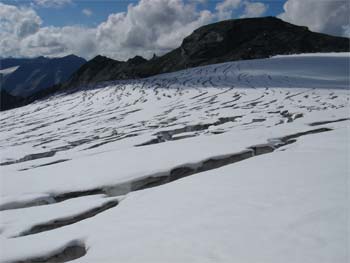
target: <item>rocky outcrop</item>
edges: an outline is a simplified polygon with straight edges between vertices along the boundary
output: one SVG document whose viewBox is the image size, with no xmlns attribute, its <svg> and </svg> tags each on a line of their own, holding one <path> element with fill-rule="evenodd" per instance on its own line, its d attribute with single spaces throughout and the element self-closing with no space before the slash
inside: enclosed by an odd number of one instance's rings
<svg viewBox="0 0 350 263">
<path fill-rule="evenodd" d="M 98 55 L 84 65 L 75 73 L 72 76 L 63 86 L 67 87 L 80 85 L 88 83 L 93 83 L 115 79 L 128 79 L 141 77 L 139 72 L 138 67 L 143 64 L 148 62 L 147 60 L 140 56 L 136 56 L 132 58 L 125 62 L 111 59 L 100 55 Z"/>
<path fill-rule="evenodd" d="M 182 45 L 178 48 L 167 54 L 141 66 L 140 75 L 144 77 L 156 74 L 179 70 L 187 68 L 217 63 L 239 60 L 267 58 L 275 55 L 324 52 L 350 52 L 350 42 L 348 38 L 336 37 L 310 31 L 305 27 L 296 26 L 274 17 L 266 17 L 264 18 L 254 18 L 231 20 L 224 21 L 204 26 L 196 30 L 189 36 L 184 39 Z"/>
</svg>

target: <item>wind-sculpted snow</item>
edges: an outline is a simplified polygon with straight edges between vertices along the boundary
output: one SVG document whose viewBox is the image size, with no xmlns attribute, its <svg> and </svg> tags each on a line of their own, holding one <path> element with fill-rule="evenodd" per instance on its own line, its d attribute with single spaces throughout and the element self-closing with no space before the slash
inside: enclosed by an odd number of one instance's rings
<svg viewBox="0 0 350 263">
<path fill-rule="evenodd" d="M 346 89 L 349 85 L 348 72 L 348 55 L 341 56 L 317 57 L 300 56 L 228 63 L 192 69 L 136 81 L 125 81 L 106 84 L 102 87 L 94 87 L 64 96 L 60 95 L 22 108 L 4 112 L 1 116 L 1 134 L 2 166 L 15 164 L 22 169 L 32 168 L 33 160 L 40 160 L 40 165 L 49 164 L 54 161 L 70 160 L 78 151 L 79 156 L 87 154 L 89 149 L 94 149 L 106 144 L 134 137 L 125 147 L 129 147 L 138 143 L 147 143 L 147 138 L 164 140 L 177 139 L 161 135 L 163 131 L 179 135 L 186 132 L 194 132 L 195 134 L 183 134 L 187 136 L 220 132 L 239 126 L 262 126 L 267 127 L 292 121 L 305 113 L 346 107 L 349 98 L 347 90 L 334 92 L 334 88 Z"/>
<path fill-rule="evenodd" d="M 118 81 L 80 88 L 39 101 L 27 106 L 2 113 L 0 119 L 0 148 L 1 152 L 0 173 L 1 186 L 0 215 L 0 246 L 4 248 L 0 255 L 0 262 L 46 262 L 58 257 L 57 262 L 65 262 L 72 259 L 59 252 L 71 247 L 72 240 L 78 241 L 77 262 L 201 262 L 233 261 L 246 262 L 346 262 L 346 224 L 343 220 L 346 207 L 346 190 L 342 184 L 347 181 L 347 130 L 349 126 L 349 53 L 284 56 L 261 60 L 241 61 L 200 67 L 138 80 Z M 253 251 L 248 253 L 249 243 Z"/>
</svg>

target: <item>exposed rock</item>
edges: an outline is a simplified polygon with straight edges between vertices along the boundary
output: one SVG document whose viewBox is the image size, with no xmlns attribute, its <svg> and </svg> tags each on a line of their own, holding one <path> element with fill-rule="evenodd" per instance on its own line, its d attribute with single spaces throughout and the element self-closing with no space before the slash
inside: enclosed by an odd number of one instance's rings
<svg viewBox="0 0 350 263">
<path fill-rule="evenodd" d="M 12 261 L 8 263 L 61 263 L 71 261 L 77 259 L 86 255 L 87 251 L 85 245 L 78 241 L 76 242 L 71 242 L 68 246 L 57 252 L 51 255 L 44 255 L 40 257 L 25 259 L 17 261 Z"/>
<path fill-rule="evenodd" d="M 7 161 L 0 163 L 0 166 L 10 165 L 15 163 L 19 163 L 33 160 L 37 159 L 46 158 L 54 156 L 56 152 L 54 151 L 50 151 L 48 152 L 44 152 L 40 153 L 32 154 L 27 155 L 17 160 L 13 160 Z"/>
<path fill-rule="evenodd" d="M 309 125 L 312 126 L 316 126 L 332 123 L 346 121 L 350 121 L 350 118 L 340 118 L 342 119 L 333 120 L 323 121 L 310 123 Z"/>
<path fill-rule="evenodd" d="M 138 72 L 136 71 L 137 67 L 147 62 L 147 60 L 140 56 L 136 56 L 132 58 L 125 62 L 115 60 L 99 55 L 94 58 L 81 67 L 61 88 L 65 88 L 89 83 L 93 83 L 115 79 L 119 79 L 138 78 L 139 76 Z"/>
<path fill-rule="evenodd" d="M 25 231 L 20 234 L 19 236 L 23 236 L 30 235 L 38 233 L 55 229 L 76 223 L 91 217 L 96 216 L 96 215 L 114 207 L 118 205 L 118 200 L 113 200 L 115 201 L 111 201 L 107 202 L 99 207 L 94 208 L 74 216 L 66 218 L 61 218 L 53 220 L 55 221 L 40 224 L 36 225 Z"/>
<path fill-rule="evenodd" d="M 111 185 L 99 188 L 91 189 L 80 191 L 63 193 L 23 202 L 17 202 L 5 203 L 0 206 L 0 211 L 14 209 L 43 205 L 59 202 L 74 198 L 91 195 L 102 194 L 109 196 L 119 196 L 128 194 L 130 192 L 150 188 L 169 183 L 188 176 L 215 169 L 260 155 L 270 153 L 284 146 L 295 143 L 299 137 L 325 132 L 332 131 L 330 128 L 324 127 L 320 128 L 292 134 L 279 138 L 270 139 L 267 143 L 257 145 L 253 145 L 245 149 L 240 152 L 221 156 L 216 156 L 209 159 L 199 161 L 195 163 L 174 168 L 168 171 L 161 173 L 145 176 L 135 180 L 115 185 Z M 90 210 L 72 218 L 65 218 L 35 226 L 31 229 L 20 234 L 25 235 L 37 233 L 53 229 L 78 222 L 95 215 L 101 212 L 118 205 L 118 200 L 107 202 L 104 206 Z"/>
</svg>

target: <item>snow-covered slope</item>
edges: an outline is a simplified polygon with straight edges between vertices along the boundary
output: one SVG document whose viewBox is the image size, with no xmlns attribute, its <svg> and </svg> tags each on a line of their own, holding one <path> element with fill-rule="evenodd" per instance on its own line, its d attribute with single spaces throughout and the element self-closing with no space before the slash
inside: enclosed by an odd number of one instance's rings
<svg viewBox="0 0 350 263">
<path fill-rule="evenodd" d="M 201 67 L 139 80 L 109 82 L 96 86 L 84 87 L 70 94 L 59 94 L 44 101 L 1 113 L 0 220 L 0 262 L 66 262 L 72 260 L 78 262 L 219 262 L 348 262 L 348 236 L 349 118 L 349 53 L 282 56 L 261 60 L 240 61 Z"/>
</svg>

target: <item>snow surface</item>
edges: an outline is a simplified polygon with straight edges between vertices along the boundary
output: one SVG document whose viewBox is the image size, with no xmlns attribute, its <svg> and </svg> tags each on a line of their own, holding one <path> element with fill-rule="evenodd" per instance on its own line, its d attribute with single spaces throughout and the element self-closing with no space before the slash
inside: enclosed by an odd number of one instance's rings
<svg viewBox="0 0 350 263">
<path fill-rule="evenodd" d="M 0 113 L 0 152 L 1 156 L 0 177 L 0 262 L 9 262 L 40 257 L 45 258 L 60 252 L 70 244 L 78 242 L 85 245 L 87 254 L 73 262 L 345 262 L 349 262 L 349 191 L 348 186 L 349 174 L 349 65 L 350 57 L 348 53 L 330 54 L 280 56 L 267 59 L 233 62 L 200 67 L 138 80 L 108 82 L 93 86 L 83 87 L 70 94 L 60 94 L 24 107 Z M 185 167 L 198 170 L 206 161 L 222 159 L 235 154 L 250 152 L 253 145 L 271 144 L 284 136 L 326 127 L 333 130 L 303 136 L 273 152 L 189 176 L 173 182 L 144 190 L 134 191 L 133 184 L 168 174 L 175 169 Z M 120 200 L 119 204 L 94 216 L 69 225 L 34 234 L 18 236 L 33 227 L 65 218 L 73 218 L 82 213 L 102 206 L 112 200 Z M 58 196 L 67 196 L 61 203 Z"/>
</svg>

